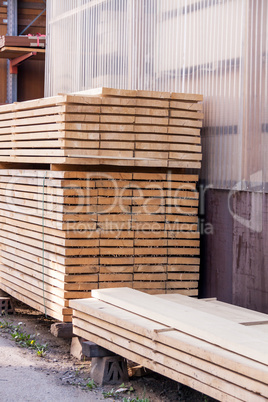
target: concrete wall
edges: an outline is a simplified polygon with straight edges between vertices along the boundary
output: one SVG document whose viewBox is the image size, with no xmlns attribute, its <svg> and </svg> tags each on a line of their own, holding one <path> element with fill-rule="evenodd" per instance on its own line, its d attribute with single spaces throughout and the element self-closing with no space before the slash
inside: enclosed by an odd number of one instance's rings
<svg viewBox="0 0 268 402">
<path fill-rule="evenodd" d="M 241 191 L 232 193 L 225 190 L 214 190 L 210 189 L 205 192 L 204 212 L 200 217 L 205 219 L 206 224 L 211 226 L 207 234 L 203 233 L 201 243 L 202 257 L 201 268 L 200 297 L 216 297 L 220 300 L 263 312 L 268 313 L 268 198 L 268 194 Z"/>
</svg>

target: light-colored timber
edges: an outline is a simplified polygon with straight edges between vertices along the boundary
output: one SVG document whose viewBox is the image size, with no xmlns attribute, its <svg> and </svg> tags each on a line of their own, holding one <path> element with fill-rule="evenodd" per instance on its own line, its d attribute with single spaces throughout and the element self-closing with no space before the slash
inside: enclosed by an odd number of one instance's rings
<svg viewBox="0 0 268 402">
<path fill-rule="evenodd" d="M 201 152 L 200 139 L 200 130 L 203 118 L 202 107 L 202 95 L 175 94 L 158 92 L 117 90 L 108 88 L 99 88 L 95 90 L 86 91 L 71 95 L 61 95 L 53 97 L 0 106 L 0 163 L 45 163 L 48 156 L 52 164 L 111 165 L 149 167 L 169 167 L 186 168 L 200 169 Z"/>
<path fill-rule="evenodd" d="M 61 317 L 62 321 L 70 320 L 70 310 L 66 310 L 70 299 L 90 297 L 92 289 L 115 287 L 129 287 L 155 294 L 177 292 L 197 296 L 198 292 L 199 266 L 199 237 L 197 221 L 198 194 L 196 190 L 198 175 L 174 172 L 167 173 L 92 171 L 61 171 L 33 169 L 2 169 L 0 176 L 0 257 L 1 261 L 0 286 L 5 290 L 13 288 L 13 293 L 21 300 L 25 301 L 24 287 L 32 306 L 38 306 L 41 312 L 46 306 L 54 318 Z"/>
<path fill-rule="evenodd" d="M 71 301 L 70 305 L 73 309 L 73 316 L 74 334 L 81 336 L 157 372 L 180 382 L 221 401 L 266 401 L 268 396 L 268 363 L 266 359 L 268 342 L 266 336 L 237 322 L 231 314 L 231 319 L 222 316 L 223 311 L 254 319 L 255 312 L 215 301 L 194 300 L 188 297 L 176 294 L 170 295 L 151 296 L 131 289 L 106 289 L 93 291 L 93 298 L 89 299 Z M 261 316 L 267 320 L 267 315 L 256 313 L 255 319 L 259 320 Z M 220 314 L 211 311 L 216 305 L 220 306 Z M 211 308 L 210 313 L 203 312 L 204 304 Z M 129 300 L 125 296 L 127 291 L 129 295 Z M 263 346 L 263 355 L 259 352 Z"/>
</svg>

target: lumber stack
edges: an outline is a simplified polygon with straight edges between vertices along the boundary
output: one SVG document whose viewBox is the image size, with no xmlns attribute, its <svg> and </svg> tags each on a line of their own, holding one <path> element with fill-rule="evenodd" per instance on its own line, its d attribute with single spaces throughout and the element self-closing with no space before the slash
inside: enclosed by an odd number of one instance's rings
<svg viewBox="0 0 268 402">
<path fill-rule="evenodd" d="M 0 162 L 45 163 L 49 162 L 55 164 L 111 165 L 128 166 L 174 168 L 190 168 L 199 169 L 201 165 L 200 129 L 202 125 L 202 95 L 195 95 L 142 91 L 120 90 L 101 88 L 74 95 L 64 95 L 19 103 L 0 107 Z"/>
<path fill-rule="evenodd" d="M 248 313 L 249 320 L 255 321 L 255 327 L 251 328 L 254 322 L 242 324 L 216 314 L 214 304 L 209 313 L 204 310 L 204 304 L 200 309 L 198 305 L 199 301 L 191 301 L 188 306 L 189 298 L 180 296 L 175 303 L 164 298 L 177 298 L 169 295 L 161 298 L 126 288 L 119 289 L 92 290 L 92 299 L 72 300 L 69 305 L 74 309 L 73 316 L 74 334 L 96 343 L 124 357 L 219 400 L 224 401 L 245 401 L 258 402 L 268 400 L 268 344 L 267 335 L 254 329 L 262 323 L 267 323 L 267 315 L 256 313 L 255 319 L 253 311 Z M 245 318 L 247 314 L 247 310 L 235 307 L 233 314 Z M 226 309 L 225 314 L 233 307 L 220 305 L 221 313 Z"/>
<path fill-rule="evenodd" d="M 0 37 L 0 48 L 7 47 L 14 47 L 33 48 L 37 47 L 45 48 L 45 35 L 41 36 L 39 34 L 37 35 L 28 35 L 14 36 L 10 36 L 4 35 Z"/>
<path fill-rule="evenodd" d="M 70 299 L 89 297 L 92 289 L 124 286 L 152 293 L 167 293 L 178 292 L 194 296 L 198 295 L 199 261 L 199 239 L 197 209 L 198 205 L 198 194 L 196 190 L 197 175 L 182 174 L 174 172 L 167 173 L 113 172 L 53 171 L 2 169 L 0 177 L 0 200 L 1 288 L 13 296 L 41 311 L 46 308 L 47 314 L 63 321 L 71 321 Z"/>
<path fill-rule="evenodd" d="M 7 4 L 5 4 L 2 2 L 4 4 L 0 4 L 0 26 L 2 25 L 6 25 L 7 23 Z"/>
</svg>

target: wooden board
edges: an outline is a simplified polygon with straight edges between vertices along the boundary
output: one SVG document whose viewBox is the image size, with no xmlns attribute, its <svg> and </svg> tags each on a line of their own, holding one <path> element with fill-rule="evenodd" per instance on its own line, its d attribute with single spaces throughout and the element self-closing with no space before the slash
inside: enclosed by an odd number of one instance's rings
<svg viewBox="0 0 268 402">
<path fill-rule="evenodd" d="M 249 323 L 252 325 L 248 325 L 253 329 L 255 323 L 261 325 L 260 323 L 263 322 L 265 323 L 267 319 L 267 314 L 262 313 L 244 308 L 219 301 L 215 300 L 200 300 L 189 298 L 182 297 L 182 296 L 177 294 L 167 295 L 159 295 L 160 299 L 168 300 L 179 304 L 180 305 L 188 306 L 196 309 L 216 316 L 221 317 L 240 324 L 245 325 Z"/>
<path fill-rule="evenodd" d="M 9 59 L 15 59 L 15 58 L 23 56 L 34 51 L 34 52 L 38 53 L 34 56 L 33 57 L 37 60 L 44 60 L 45 58 L 45 50 L 40 48 L 22 47 L 5 46 L 5 47 L 0 48 L 0 58 Z"/>
</svg>

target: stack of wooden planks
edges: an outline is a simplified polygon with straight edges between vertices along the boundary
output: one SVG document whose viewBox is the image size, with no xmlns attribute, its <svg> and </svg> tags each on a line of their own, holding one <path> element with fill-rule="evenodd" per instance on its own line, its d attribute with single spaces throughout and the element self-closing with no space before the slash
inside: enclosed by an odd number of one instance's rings
<svg viewBox="0 0 268 402">
<path fill-rule="evenodd" d="M 167 173 L 113 172 L 54 171 L 2 169 L 0 177 L 0 227 L 1 261 L 0 276 L 1 288 L 13 296 L 41 311 L 46 307 L 47 314 L 63 321 L 71 321 L 71 309 L 69 309 L 69 299 L 89 297 L 91 289 L 126 286 L 155 294 L 178 292 L 194 296 L 198 295 L 199 263 L 199 238 L 197 210 L 198 206 L 198 193 L 196 189 L 197 175 L 181 174 L 175 171 Z"/>
<path fill-rule="evenodd" d="M 10 36 L 4 35 L 0 37 L 0 48 L 7 47 L 20 47 L 27 48 L 38 47 L 45 48 L 45 41 L 46 43 L 45 35 L 41 36 L 39 35 L 30 35 L 14 36 Z"/>
<path fill-rule="evenodd" d="M 1 1 L 0 4 L 0 26 L 3 25 L 7 26 L 7 2 Z M 2 31 L 1 34 L 2 36 Z M 5 30 L 6 32 L 6 29 Z"/>
<path fill-rule="evenodd" d="M 143 91 L 120 90 L 101 88 L 74 95 L 64 95 L 2 106 L 0 108 L 0 162 L 45 163 L 49 161 L 54 164 L 113 165 L 172 168 L 200 168 L 202 158 L 200 140 L 200 129 L 202 125 L 202 95 L 196 95 Z"/>
<path fill-rule="evenodd" d="M 166 295 L 161 298 L 126 288 L 120 289 L 92 290 L 93 299 L 73 300 L 69 304 L 74 310 L 73 314 L 74 334 L 96 343 L 135 362 L 219 400 L 228 402 L 237 401 L 261 402 L 268 399 L 268 348 L 267 331 L 268 315 L 217 302 L 204 302 L 179 295 Z M 258 330 L 259 326 L 265 328 L 266 333 Z"/>
</svg>

